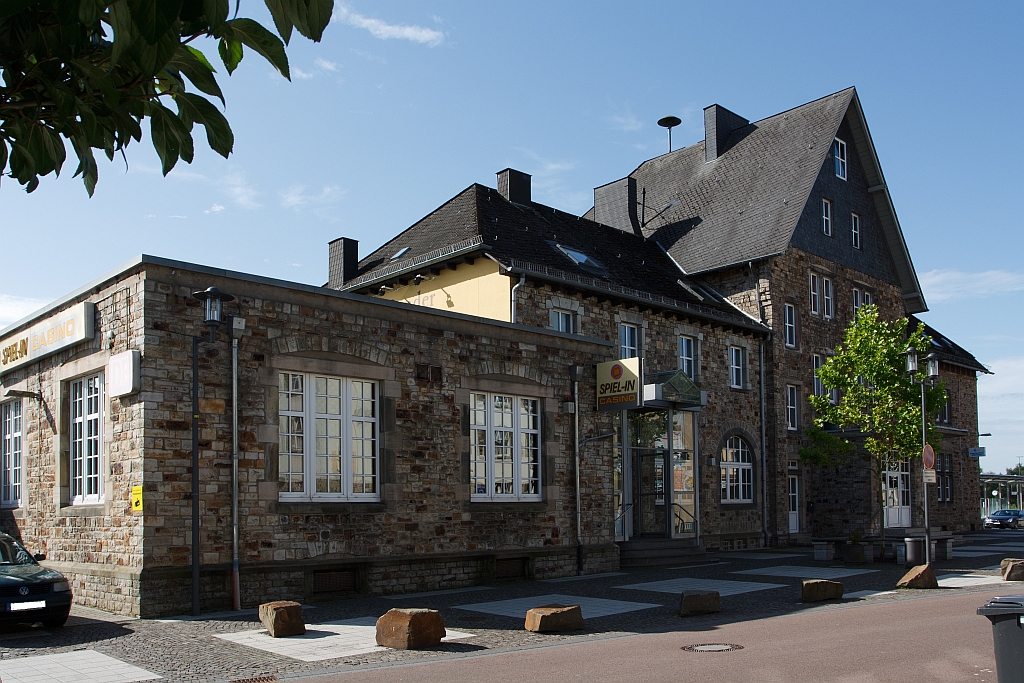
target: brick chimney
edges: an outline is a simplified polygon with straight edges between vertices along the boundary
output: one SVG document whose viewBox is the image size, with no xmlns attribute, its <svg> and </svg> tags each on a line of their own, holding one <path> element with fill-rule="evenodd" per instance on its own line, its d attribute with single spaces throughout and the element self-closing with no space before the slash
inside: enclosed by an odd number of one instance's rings
<svg viewBox="0 0 1024 683">
<path fill-rule="evenodd" d="M 355 278 L 358 268 L 358 240 L 342 237 L 329 242 L 329 277 L 327 287 L 334 289 L 341 289 L 346 281 Z"/>
<path fill-rule="evenodd" d="M 714 104 L 704 109 L 705 133 L 705 155 L 706 161 L 712 161 L 723 155 L 726 150 L 726 144 L 730 135 L 738 129 L 748 125 L 750 121 L 716 104 Z"/>
<path fill-rule="evenodd" d="M 497 173 L 498 190 L 501 195 L 511 202 L 522 204 L 526 204 L 531 203 L 531 175 L 509 168 Z"/>
</svg>

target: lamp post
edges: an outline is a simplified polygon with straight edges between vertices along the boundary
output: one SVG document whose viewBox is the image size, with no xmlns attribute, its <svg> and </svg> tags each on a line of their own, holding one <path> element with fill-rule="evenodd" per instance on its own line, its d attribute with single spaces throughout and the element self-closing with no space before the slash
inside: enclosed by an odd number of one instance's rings
<svg viewBox="0 0 1024 683">
<path fill-rule="evenodd" d="M 927 443 L 927 428 L 926 385 L 934 385 L 938 378 L 939 372 L 938 358 L 933 352 L 924 358 L 927 363 L 927 374 L 919 380 L 914 379 L 918 372 L 918 350 L 911 346 L 906 350 L 906 371 L 910 376 L 911 382 L 920 384 L 921 390 L 922 432 L 922 453 Z M 928 499 L 928 484 L 923 482 L 923 493 L 925 540 L 925 565 L 931 564 L 931 541 Z"/>
<path fill-rule="evenodd" d="M 200 616 L 200 586 L 199 577 L 200 555 L 200 507 L 199 503 L 200 491 L 199 462 L 199 402 L 198 357 L 199 344 L 203 341 L 215 342 L 217 329 L 222 321 L 222 303 L 234 300 L 233 296 L 223 293 L 214 285 L 205 290 L 193 293 L 193 298 L 205 302 L 204 322 L 209 327 L 209 339 L 198 336 L 192 336 L 192 452 L 191 456 L 192 472 L 192 547 L 191 558 L 192 580 L 192 616 Z"/>
</svg>

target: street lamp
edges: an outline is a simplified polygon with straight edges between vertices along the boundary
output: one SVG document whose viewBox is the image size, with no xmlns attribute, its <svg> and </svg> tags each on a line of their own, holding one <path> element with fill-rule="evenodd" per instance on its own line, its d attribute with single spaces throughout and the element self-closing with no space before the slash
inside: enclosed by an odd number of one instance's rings
<svg viewBox="0 0 1024 683">
<path fill-rule="evenodd" d="M 199 580 L 200 546 L 200 511 L 199 498 L 200 494 L 199 459 L 199 431 L 198 426 L 199 416 L 198 348 L 200 343 L 204 341 L 204 337 L 192 336 L 192 529 L 192 551 L 191 555 L 192 583 L 192 616 L 200 616 L 200 584 Z M 205 302 L 204 322 L 209 328 L 209 342 L 216 342 L 216 331 L 222 320 L 222 303 L 234 300 L 233 296 L 223 293 L 214 285 L 205 290 L 192 293 L 193 298 Z"/>
<path fill-rule="evenodd" d="M 925 357 L 927 371 L 925 376 L 919 381 L 915 379 L 919 369 L 918 358 L 918 350 L 911 346 L 906 350 L 906 371 L 910 376 L 911 382 L 920 384 L 921 390 L 922 432 L 922 453 L 927 445 L 927 430 L 926 385 L 933 385 L 938 380 L 939 372 L 939 364 L 936 353 L 931 353 Z M 925 565 L 930 564 L 931 556 L 931 541 L 928 499 L 928 484 L 923 482 L 924 525 L 925 529 Z"/>
</svg>

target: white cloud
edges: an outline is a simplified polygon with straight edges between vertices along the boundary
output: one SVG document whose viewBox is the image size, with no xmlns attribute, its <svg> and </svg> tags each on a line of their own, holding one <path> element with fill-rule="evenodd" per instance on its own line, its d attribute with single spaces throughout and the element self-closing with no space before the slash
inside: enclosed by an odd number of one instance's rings
<svg viewBox="0 0 1024 683">
<path fill-rule="evenodd" d="M 204 211 L 205 214 L 215 213 L 213 214 L 219 213 L 225 210 L 225 206 L 215 203 L 210 207 L 211 208 Z"/>
<path fill-rule="evenodd" d="M 0 294 L 0 329 L 1 329 L 23 318 L 44 306 L 48 302 L 44 300 Z"/>
<path fill-rule="evenodd" d="M 320 207 L 338 202 L 344 195 L 344 191 L 338 185 L 328 185 L 323 187 L 319 194 L 308 194 L 304 185 L 292 185 L 280 193 L 282 206 L 286 208 L 293 208 L 297 210 L 307 207 Z"/>
<path fill-rule="evenodd" d="M 313 73 L 303 71 L 296 66 L 292 66 L 290 70 L 291 75 L 295 78 L 303 80 L 313 79 L 314 75 Z"/>
<path fill-rule="evenodd" d="M 389 24 L 381 20 L 364 16 L 351 10 L 343 4 L 336 7 L 332 19 L 359 28 L 367 30 L 375 37 L 381 39 L 401 39 L 428 45 L 432 47 L 439 45 L 444 39 L 444 33 L 430 28 L 412 25 Z"/>
<path fill-rule="evenodd" d="M 317 57 L 314 62 L 315 65 L 322 70 L 331 72 L 335 72 L 339 69 L 337 63 L 329 61 L 320 57 Z"/>
<path fill-rule="evenodd" d="M 643 128 L 643 124 L 628 108 L 625 113 L 608 117 L 608 121 L 613 129 L 628 132 L 634 132 Z"/>
<path fill-rule="evenodd" d="M 919 277 L 926 299 L 934 303 L 986 297 L 1024 291 L 1024 273 L 1016 273 L 1003 270 L 992 270 L 974 273 L 945 269 L 927 271 Z"/>
<path fill-rule="evenodd" d="M 244 208 L 250 209 L 261 208 L 257 200 L 258 193 L 256 189 L 252 187 L 241 173 L 237 173 L 221 178 L 218 183 L 234 203 Z"/>
<path fill-rule="evenodd" d="M 187 219 L 187 216 L 183 215 L 170 215 L 167 217 L 171 218 L 176 219 Z"/>
</svg>

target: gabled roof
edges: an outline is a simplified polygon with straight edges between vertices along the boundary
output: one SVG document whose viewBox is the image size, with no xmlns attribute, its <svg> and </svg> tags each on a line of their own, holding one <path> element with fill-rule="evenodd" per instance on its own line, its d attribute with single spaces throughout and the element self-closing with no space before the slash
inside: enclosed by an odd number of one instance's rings
<svg viewBox="0 0 1024 683">
<path fill-rule="evenodd" d="M 913 315 L 909 315 L 908 320 L 908 332 L 918 328 L 918 324 L 924 324 L 924 332 L 932 339 L 931 352 L 935 353 L 941 361 L 987 374 L 993 374 L 990 370 L 980 363 L 972 354 L 932 327 Z"/>
<path fill-rule="evenodd" d="M 664 250 L 654 241 L 534 202 L 512 203 L 495 189 L 474 184 L 360 261 L 356 277 L 347 279 L 342 291 L 369 291 L 401 277 L 409 278 L 433 264 L 442 266 L 456 257 L 492 257 L 506 273 L 517 273 L 615 297 L 681 310 L 759 331 L 767 330 L 708 287 L 683 275 Z"/>
<path fill-rule="evenodd" d="M 917 313 L 927 309 L 885 182 L 856 91 L 853 87 L 739 128 L 728 137 L 718 158 L 706 163 L 704 141 L 645 162 L 629 175 L 646 191 L 644 234 L 663 245 L 687 274 L 697 274 L 781 254 L 787 249 L 821 167 L 843 120 L 848 114 L 853 133 L 852 143 L 863 165 L 908 310 Z"/>
</svg>

